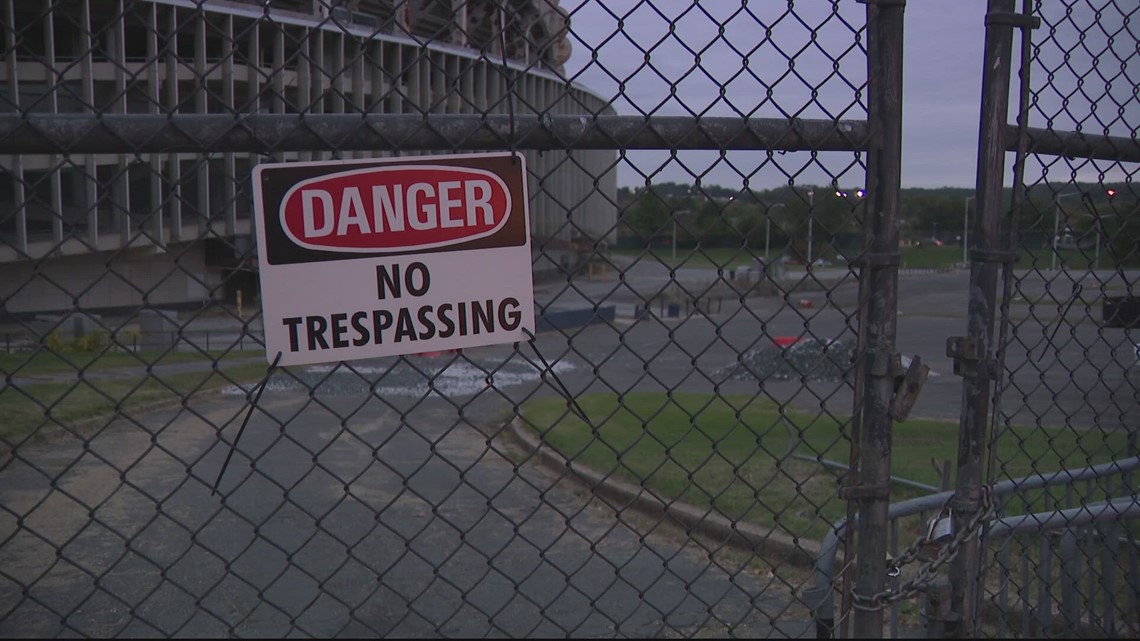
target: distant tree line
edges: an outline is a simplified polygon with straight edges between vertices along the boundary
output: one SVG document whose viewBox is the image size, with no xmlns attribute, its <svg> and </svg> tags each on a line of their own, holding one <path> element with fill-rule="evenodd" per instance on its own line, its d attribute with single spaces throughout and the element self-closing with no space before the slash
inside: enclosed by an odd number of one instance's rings
<svg viewBox="0 0 1140 641">
<path fill-rule="evenodd" d="M 795 185 L 764 190 L 735 190 L 720 186 L 664 182 L 636 188 L 622 187 L 617 191 L 620 209 L 619 247 L 669 247 L 676 237 L 677 247 L 744 247 L 754 250 L 770 249 L 800 257 L 806 256 L 809 236 L 812 242 L 812 256 L 827 258 L 858 253 L 861 247 L 864 195 L 860 187 Z M 1035 185 L 1024 192 L 1018 211 L 1018 236 L 1021 246 L 1037 250 L 1050 247 L 1056 230 L 1089 246 L 1098 235 L 1103 253 L 1113 253 L 1117 263 L 1140 263 L 1140 208 L 1137 191 L 1127 184 L 1069 183 L 1061 186 Z M 961 244 L 966 221 L 972 234 L 976 211 L 973 188 L 905 188 L 900 193 L 901 237 L 907 243 Z M 1011 190 L 1005 190 L 1003 208 L 1009 206 Z"/>
</svg>

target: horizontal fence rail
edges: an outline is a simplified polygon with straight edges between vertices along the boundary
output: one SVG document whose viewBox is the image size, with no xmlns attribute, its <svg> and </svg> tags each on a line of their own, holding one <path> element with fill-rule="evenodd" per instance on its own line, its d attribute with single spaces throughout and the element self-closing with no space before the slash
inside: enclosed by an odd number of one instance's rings
<svg viewBox="0 0 1140 641">
<path fill-rule="evenodd" d="M 1135 163 L 1140 162 L 1140 140 L 1121 136 L 1099 135 L 1073 131 L 1067 132 L 1035 127 L 1027 127 L 1024 132 L 1026 143 L 1025 152 L 1034 154 Z M 1008 125 L 1005 131 L 1006 151 L 1019 151 L 1020 129 L 1015 125 Z"/>
<path fill-rule="evenodd" d="M 0 141 L 7 153 L 102 153 L 251 152 L 255 153 L 339 150 L 344 151 L 453 150 L 538 149 L 630 149 L 828 151 L 856 151 L 868 148 L 868 127 L 865 121 L 784 120 L 706 117 L 480 114 L 476 115 L 332 114 L 279 115 L 273 114 L 74 115 L 0 114 Z"/>
</svg>

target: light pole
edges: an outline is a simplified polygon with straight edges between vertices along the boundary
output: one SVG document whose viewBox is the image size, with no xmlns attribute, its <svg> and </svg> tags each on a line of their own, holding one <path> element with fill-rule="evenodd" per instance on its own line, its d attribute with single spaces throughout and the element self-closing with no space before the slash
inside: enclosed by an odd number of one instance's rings
<svg viewBox="0 0 1140 641">
<path fill-rule="evenodd" d="M 677 216 L 689 213 L 692 210 L 685 209 L 683 210 L 671 210 L 670 214 L 672 223 L 672 261 L 675 267 L 676 265 L 677 251 Z"/>
<path fill-rule="evenodd" d="M 1094 270 L 1099 269 L 1101 252 L 1101 238 L 1104 225 L 1104 218 L 1119 218 L 1121 214 L 1101 214 L 1098 210 L 1094 210 L 1094 214 L 1095 246 Z"/>
<path fill-rule="evenodd" d="M 1084 192 L 1074 192 L 1066 194 L 1054 194 L 1055 214 L 1055 219 L 1054 232 L 1051 244 L 1052 248 L 1052 271 L 1056 271 L 1057 267 L 1058 242 L 1059 230 L 1060 201 L 1067 197 L 1074 196 L 1081 196 Z"/>
<path fill-rule="evenodd" d="M 765 247 L 765 252 L 764 256 L 765 260 L 765 264 L 767 264 L 769 260 L 770 250 L 770 225 L 771 209 L 786 207 L 786 203 L 776 203 L 769 206 L 765 212 L 766 224 Z"/>
<path fill-rule="evenodd" d="M 676 266 L 677 233 L 677 223 L 676 221 L 677 211 L 671 211 L 672 229 L 672 263 Z"/>
<path fill-rule="evenodd" d="M 814 190 L 809 190 L 807 193 L 809 197 L 809 220 L 807 246 L 807 266 L 809 269 L 812 264 L 813 229 L 814 215 Z"/>
<path fill-rule="evenodd" d="M 967 197 L 964 204 L 963 229 L 962 243 L 963 265 L 968 267 L 968 234 L 969 212 L 969 202 L 976 199 L 976 195 Z"/>
<path fill-rule="evenodd" d="M 1094 272 L 1099 269 L 1100 257 L 1100 242 L 1102 222 L 1101 217 L 1097 206 L 1093 203 L 1092 208 L 1093 227 L 1095 248 L 1094 253 L 1094 262 L 1089 266 L 1089 270 Z"/>
</svg>

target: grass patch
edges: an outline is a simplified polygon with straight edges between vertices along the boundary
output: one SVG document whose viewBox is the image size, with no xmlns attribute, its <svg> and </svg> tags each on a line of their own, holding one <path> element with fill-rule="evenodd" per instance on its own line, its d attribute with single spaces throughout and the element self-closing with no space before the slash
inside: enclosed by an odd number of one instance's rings
<svg viewBox="0 0 1140 641">
<path fill-rule="evenodd" d="M 1102 247 L 1098 265 L 1097 255 L 1094 249 L 1082 249 L 1058 248 L 1054 260 L 1054 250 L 1048 247 L 1028 248 L 1021 247 L 1019 251 L 1019 259 L 1016 266 L 1020 269 L 1035 269 L 1046 272 L 1050 271 L 1055 267 L 1059 270 L 1078 270 L 1083 271 L 1091 268 L 1111 270 L 1120 267 L 1134 267 L 1140 264 L 1133 253 L 1128 260 L 1119 261 L 1107 248 Z"/>
<path fill-rule="evenodd" d="M 746 250 L 739 247 L 727 248 L 705 248 L 699 249 L 679 248 L 674 259 L 672 248 L 654 248 L 652 255 L 649 249 L 630 249 L 612 250 L 612 254 L 654 262 L 658 262 L 670 267 L 695 268 L 736 268 L 754 265 L 757 257 L 763 258 L 763 250 Z M 777 256 L 777 252 L 773 251 L 772 256 Z"/>
<path fill-rule="evenodd" d="M 900 247 L 900 268 L 927 269 L 950 269 L 962 262 L 962 248 L 958 246 L 946 246 L 938 247 L 925 242 L 922 246 L 910 246 Z"/>
<path fill-rule="evenodd" d="M 591 394 L 576 399 L 593 425 L 592 429 L 567 410 L 565 401 L 557 398 L 536 399 L 523 406 L 522 418 L 567 458 L 646 487 L 661 495 L 712 508 L 729 517 L 780 528 L 796 536 L 822 537 L 827 525 L 844 516 L 847 505 L 836 498 L 838 473 L 820 465 L 785 457 L 791 444 L 797 453 L 847 462 L 849 447 L 836 420 L 808 413 L 781 411 L 774 403 L 745 396 L 717 397 L 694 393 L 633 393 L 619 397 L 613 394 Z M 1017 428 L 1004 431 L 999 447 L 1006 454 L 1001 472 L 1013 477 L 1106 461 L 1125 451 L 1126 435 L 1037 428 Z M 930 460 L 956 460 L 958 423 L 942 421 L 914 420 L 894 425 L 892 474 L 933 485 L 939 482 Z M 916 495 L 904 489 L 892 488 L 892 501 Z M 1021 452 L 1011 459 L 1008 452 Z"/>
<path fill-rule="evenodd" d="M 614 254 L 633 258 L 640 257 L 644 260 L 658 262 L 671 267 L 708 268 L 740 268 L 754 265 L 757 258 L 763 259 L 763 248 L 746 250 L 741 248 L 678 249 L 674 260 L 671 247 L 653 249 L 654 254 L 650 254 L 648 249 L 631 249 L 613 250 Z M 921 247 L 910 246 L 899 248 L 902 266 L 908 268 L 924 268 L 951 269 L 962 260 L 961 248 L 956 246 L 935 247 L 929 244 Z M 844 267 L 844 259 L 829 256 L 830 267 Z M 772 247 L 771 260 L 778 260 L 785 249 Z M 804 270 L 804 265 L 788 265 L 789 270 Z"/>
<path fill-rule="evenodd" d="M 149 365 L 184 363 L 213 363 L 257 358 L 260 353 L 253 351 L 246 352 L 232 351 L 227 352 L 215 351 L 204 353 L 193 351 L 150 351 L 130 352 L 117 350 L 61 353 L 43 349 L 29 353 L 0 354 L 0 375 L 31 376 L 75 373 L 80 370 L 91 372 L 100 372 L 118 369 L 143 368 Z"/>
<path fill-rule="evenodd" d="M 160 378 L 145 375 L 103 379 L 88 379 L 77 382 L 56 382 L 6 386 L 0 390 L 0 414 L 4 419 L 0 426 L 0 437 L 10 442 L 17 441 L 42 428 L 58 424 L 68 425 L 77 422 L 113 414 L 116 410 L 125 411 L 160 402 L 194 398 L 194 395 L 216 390 L 235 381 L 259 380 L 264 374 L 267 366 L 263 363 L 252 363 L 224 368 L 221 373 L 213 370 L 165 375 Z"/>
<path fill-rule="evenodd" d="M 693 249 L 689 248 L 678 248 L 675 259 L 671 247 L 655 248 L 652 255 L 648 249 L 628 249 L 612 250 L 613 254 L 661 263 L 671 267 L 712 268 L 735 268 L 752 266 L 757 258 L 763 258 L 763 247 L 746 250 L 738 247 Z M 925 243 L 920 246 L 913 245 L 900 247 L 900 266 L 904 268 L 927 269 L 952 269 L 962 262 L 963 254 L 961 245 L 945 245 L 940 247 Z M 1095 252 L 1091 250 L 1059 249 L 1056 263 L 1057 269 L 1086 270 L 1097 265 Z M 1052 250 L 1048 248 L 1038 249 L 1020 249 L 1017 269 L 1037 269 L 1049 272 L 1053 266 Z M 1101 252 L 1099 269 L 1115 269 L 1117 265 L 1106 249 Z M 783 253 L 785 247 L 772 247 L 771 256 L 774 261 Z M 843 259 L 828 255 L 833 266 L 843 266 Z M 1136 261 L 1127 261 L 1122 266 L 1135 266 Z M 788 267 L 803 270 L 803 265 Z"/>
</svg>

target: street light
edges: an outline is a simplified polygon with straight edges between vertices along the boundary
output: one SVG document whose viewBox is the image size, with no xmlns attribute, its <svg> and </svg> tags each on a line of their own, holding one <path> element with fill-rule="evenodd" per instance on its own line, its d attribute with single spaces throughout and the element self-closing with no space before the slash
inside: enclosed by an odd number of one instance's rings
<svg viewBox="0 0 1140 641">
<path fill-rule="evenodd" d="M 765 264 L 768 264 L 770 249 L 770 222 L 771 210 L 777 208 L 786 207 L 786 203 L 776 203 L 769 206 L 765 212 L 766 224 L 765 247 Z"/>
<path fill-rule="evenodd" d="M 1100 268 L 1101 243 L 1101 238 L 1104 226 L 1103 221 L 1104 218 L 1118 218 L 1122 217 L 1119 213 L 1101 214 L 1098 206 L 1094 205 L 1093 211 L 1095 238 L 1095 256 L 1093 269 L 1096 270 Z M 1117 193 L 1115 189 L 1106 189 L 1106 193 L 1111 204 Z"/>
<path fill-rule="evenodd" d="M 678 215 L 687 213 L 691 210 L 671 210 L 672 230 L 672 261 L 675 267 L 676 265 L 677 251 L 677 219 Z"/>
<path fill-rule="evenodd" d="M 676 211 L 671 211 L 672 229 L 672 260 L 674 267 L 676 263 L 677 233 Z"/>
<path fill-rule="evenodd" d="M 809 197 L 809 222 L 808 233 L 807 256 L 807 266 L 809 270 L 812 263 L 813 229 L 814 215 L 814 190 L 809 190 L 807 193 Z"/>
<path fill-rule="evenodd" d="M 969 212 L 969 202 L 976 199 L 976 195 L 967 197 L 964 204 L 963 231 L 962 242 L 963 264 L 968 266 L 968 234 Z"/>
<path fill-rule="evenodd" d="M 1058 242 L 1059 230 L 1060 201 L 1067 197 L 1074 196 L 1083 196 L 1083 192 L 1074 192 L 1066 194 L 1054 194 L 1055 214 L 1054 234 L 1052 240 L 1052 265 L 1051 270 L 1056 272 L 1057 266 Z"/>
<path fill-rule="evenodd" d="M 1103 225 L 1102 220 L 1102 216 L 1099 212 L 1099 207 L 1094 210 L 1096 241 L 1096 248 L 1094 269 L 1099 269 L 1100 257 L 1100 242 L 1102 229 Z M 1117 193 L 1117 189 L 1109 188 L 1106 191 L 1110 207 Z M 1119 217 L 1119 214 L 1110 214 L 1109 217 Z"/>
</svg>

